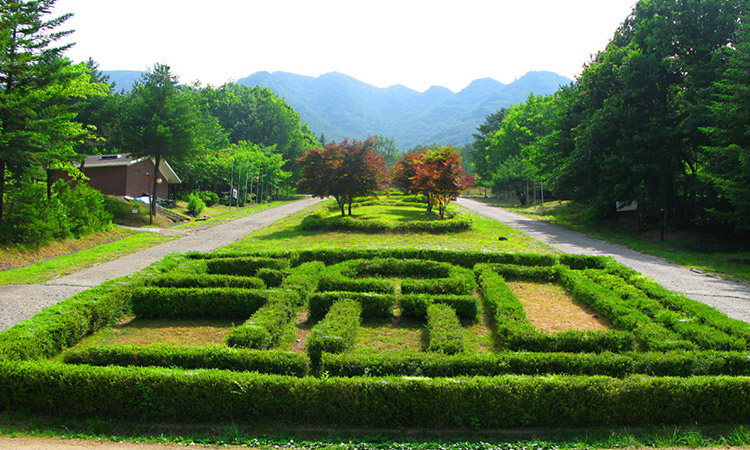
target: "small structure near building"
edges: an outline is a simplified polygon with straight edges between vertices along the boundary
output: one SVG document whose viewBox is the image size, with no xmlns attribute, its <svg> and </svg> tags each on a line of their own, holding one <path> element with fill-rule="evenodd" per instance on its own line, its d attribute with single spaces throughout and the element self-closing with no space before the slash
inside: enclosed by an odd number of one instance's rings
<svg viewBox="0 0 750 450">
<path fill-rule="evenodd" d="M 156 197 L 165 200 L 168 196 L 168 185 L 181 183 L 180 179 L 166 161 L 161 160 L 158 174 L 155 170 L 155 160 L 146 157 L 134 159 L 128 154 L 121 153 L 108 155 L 93 155 L 85 158 L 82 171 L 87 178 L 90 186 L 106 195 L 138 199 L 150 195 L 155 173 L 157 177 L 157 188 Z M 64 171 L 56 170 L 53 176 L 55 180 L 68 178 Z"/>
</svg>

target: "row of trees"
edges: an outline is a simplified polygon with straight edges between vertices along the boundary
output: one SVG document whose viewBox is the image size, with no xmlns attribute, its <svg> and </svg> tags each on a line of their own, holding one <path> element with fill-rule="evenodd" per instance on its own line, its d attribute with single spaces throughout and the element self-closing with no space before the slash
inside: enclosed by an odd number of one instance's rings
<svg viewBox="0 0 750 450">
<path fill-rule="evenodd" d="M 407 193 L 423 194 L 427 200 L 428 211 L 432 211 L 434 205 L 438 206 L 439 217 L 443 220 L 446 206 L 458 197 L 461 191 L 473 186 L 473 177 L 465 174 L 461 166 L 461 158 L 459 152 L 453 147 L 437 147 L 408 152 L 395 162 L 389 176 L 385 158 L 378 150 L 378 138 L 372 137 L 363 141 L 345 140 L 338 144 L 332 143 L 320 148 L 307 150 L 298 161 L 302 169 L 302 177 L 298 184 L 300 189 L 317 197 L 335 197 L 342 215 L 351 214 L 351 208 L 355 198 L 385 192 L 390 177 L 395 186 Z"/>
<path fill-rule="evenodd" d="M 750 83 L 750 30 L 748 26 L 750 2 L 731 0 L 641 0 L 613 37 L 606 49 L 598 54 L 574 83 L 547 97 L 530 96 L 527 102 L 490 115 L 475 136 L 472 157 L 478 175 L 499 189 L 516 191 L 519 196 L 529 178 L 541 179 L 558 197 L 575 199 L 590 205 L 601 217 L 614 214 L 616 201 L 636 201 L 643 217 L 658 217 L 661 212 L 685 225 L 723 224 L 734 230 L 750 230 L 750 143 L 747 138 Z"/>
<path fill-rule="evenodd" d="M 26 187 L 47 183 L 46 197 L 30 197 L 27 202 L 50 202 L 56 191 L 51 186 L 52 169 L 64 169 L 75 178 L 82 176 L 74 163 L 82 163 L 87 155 L 123 152 L 137 157 L 148 156 L 157 162 L 167 159 L 183 180 L 182 189 L 188 192 L 197 189 L 228 192 L 234 165 L 243 167 L 247 178 L 251 172 L 268 192 L 291 186 L 301 177 L 296 160 L 303 150 L 316 146 L 317 140 L 295 111 L 268 89 L 228 84 L 217 88 L 181 85 L 166 64 L 157 64 L 142 77 L 129 92 L 117 91 L 98 70 L 95 63 L 73 64 L 63 56 L 68 46 L 56 46 L 56 42 L 73 31 L 58 31 L 70 15 L 49 19 L 55 0 L 31 0 L 27 1 L 0 2 L 0 232 L 5 224 L 5 200 L 21 192 L 40 192 Z"/>
</svg>

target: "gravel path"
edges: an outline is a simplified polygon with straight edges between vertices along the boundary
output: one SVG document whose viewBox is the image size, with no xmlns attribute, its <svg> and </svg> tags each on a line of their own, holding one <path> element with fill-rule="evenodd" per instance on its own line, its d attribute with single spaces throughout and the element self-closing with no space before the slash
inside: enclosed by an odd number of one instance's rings
<svg viewBox="0 0 750 450">
<path fill-rule="evenodd" d="M 289 215 L 304 209 L 320 201 L 319 199 L 306 199 L 270 209 L 224 224 L 209 228 L 189 231 L 181 238 L 135 253 L 90 267 L 69 275 L 51 280 L 39 285 L 16 285 L 0 286 L 0 332 L 21 321 L 28 319 L 45 307 L 52 305 L 79 292 L 111 279 L 125 276 L 140 270 L 172 253 L 192 251 L 212 251 L 232 243 L 250 233 L 265 227 Z"/>
<path fill-rule="evenodd" d="M 668 289 L 682 293 L 693 299 L 714 307 L 735 319 L 750 322 L 750 288 L 747 284 L 723 279 L 711 275 L 697 273 L 659 257 L 643 254 L 619 245 L 592 238 L 585 235 L 517 214 L 473 200 L 459 199 L 457 204 L 505 224 L 565 253 L 613 256 L 615 260 L 632 268 L 651 278 Z"/>
</svg>

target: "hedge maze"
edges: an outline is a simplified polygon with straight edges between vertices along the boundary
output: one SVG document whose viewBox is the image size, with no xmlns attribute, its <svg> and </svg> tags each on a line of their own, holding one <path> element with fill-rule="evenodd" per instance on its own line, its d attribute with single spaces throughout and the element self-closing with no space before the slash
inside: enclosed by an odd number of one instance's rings
<svg viewBox="0 0 750 450">
<path fill-rule="evenodd" d="M 64 301 L 0 335 L 0 410 L 28 410 L 44 413 L 120 419 L 189 422 L 245 421 L 261 424 L 354 427 L 484 428 L 735 423 L 750 420 L 750 326 L 666 289 L 608 258 L 571 255 L 514 254 L 401 249 L 397 250 L 331 250 L 254 254 L 230 253 L 191 253 L 177 257 L 158 273 L 95 289 Z M 133 314 L 137 318 L 224 318 L 234 323 L 224 346 L 112 345 L 76 346 L 82 338 Z M 574 300 L 610 321 L 612 329 L 541 332 L 531 324 L 522 302 L 510 287 L 514 281 L 556 283 Z M 368 349 L 362 333 L 363 324 L 383 323 L 400 316 L 419 324 L 424 343 L 419 350 L 379 351 Z M 491 332 L 491 350 L 478 351 L 468 343 L 468 328 L 480 322 Z M 310 333 L 298 334 L 303 321 Z"/>
</svg>

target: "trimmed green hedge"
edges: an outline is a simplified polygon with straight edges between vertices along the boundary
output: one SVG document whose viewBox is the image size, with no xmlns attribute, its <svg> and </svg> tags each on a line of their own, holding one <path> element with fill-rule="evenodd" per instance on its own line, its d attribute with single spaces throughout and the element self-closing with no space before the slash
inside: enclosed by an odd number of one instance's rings
<svg viewBox="0 0 750 450">
<path fill-rule="evenodd" d="M 308 299 L 309 320 L 314 323 L 322 319 L 329 311 L 331 307 L 335 302 L 343 300 L 353 300 L 359 303 L 362 311 L 361 316 L 363 319 L 370 318 L 388 318 L 393 317 L 393 308 L 397 298 L 393 295 L 352 292 L 344 292 L 330 291 L 328 292 L 314 293 Z"/>
<path fill-rule="evenodd" d="M 427 308 L 434 303 L 446 304 L 456 311 L 457 316 L 462 320 L 475 321 L 479 319 L 480 305 L 480 299 L 471 295 L 438 295 L 416 294 L 414 295 L 403 295 L 398 298 L 399 308 L 402 316 L 425 320 L 427 317 Z"/>
<path fill-rule="evenodd" d="M 307 352 L 314 366 L 318 363 L 323 352 L 336 353 L 347 350 L 353 347 L 360 326 L 362 309 L 359 303 L 353 300 L 341 300 L 334 303 L 325 317 L 312 328 L 307 340 Z"/>
<path fill-rule="evenodd" d="M 466 268 L 471 268 L 480 263 L 491 263 L 510 264 L 530 266 L 552 266 L 558 263 L 558 256 L 553 254 L 523 253 L 500 253 L 473 251 L 456 251 L 432 249 L 397 248 L 399 249 L 321 249 L 301 251 L 289 256 L 292 260 L 292 266 L 311 261 L 322 261 L 328 266 L 355 259 L 365 259 L 386 258 L 428 260 L 448 263 Z"/>
<path fill-rule="evenodd" d="M 227 346 L 265 350 L 278 347 L 281 342 L 293 339 L 294 331 L 294 320 L 297 316 L 298 306 L 298 297 L 294 290 L 272 295 L 266 304 L 258 309 L 245 323 L 232 329 L 226 339 Z"/>
<path fill-rule="evenodd" d="M 143 346 L 127 345 L 114 345 L 112 346 L 99 346 L 80 349 L 69 349 L 63 353 L 63 361 L 67 364 L 83 364 L 97 366 L 151 366 L 188 369 L 217 369 L 237 371 L 248 371 L 301 377 L 310 374 L 309 359 L 304 355 L 289 352 L 236 349 L 219 346 L 183 347 L 160 345 Z"/>
<path fill-rule="evenodd" d="M 114 283 L 110 282 L 77 294 L 54 305 L 47 307 L 32 317 L 0 333 L 0 359 L 16 359 L 20 360 L 44 358 L 56 355 L 62 350 L 75 344 L 86 336 L 115 323 L 130 310 L 129 295 L 124 287 L 115 287 Z"/>
<path fill-rule="evenodd" d="M 427 331 L 429 343 L 427 349 L 429 352 L 438 352 L 448 354 L 455 354 L 461 352 L 465 349 L 465 341 L 460 322 L 455 311 L 449 305 L 434 303 L 427 307 Z"/>
<path fill-rule="evenodd" d="M 37 413 L 82 418 L 107 418 L 195 423 L 241 421 L 263 424 L 342 426 L 375 428 L 408 426 L 441 429 L 448 427 L 489 429 L 534 426 L 637 426 L 687 424 L 741 423 L 750 421 L 750 378 L 717 376 L 680 378 L 634 376 L 625 378 L 564 376 L 524 377 L 516 376 L 420 379 L 395 377 L 324 378 L 294 377 L 225 371 L 183 370 L 156 368 L 79 366 L 31 362 L 0 362 L 0 405 L 7 411 L 33 411 Z"/>
<path fill-rule="evenodd" d="M 220 318 L 244 321 L 258 309 L 265 304 L 274 291 L 253 289 L 225 288 L 168 288 L 147 287 L 133 289 L 131 296 L 132 308 L 136 316 L 140 318 L 187 318 L 191 319 L 212 318 Z"/>
<path fill-rule="evenodd" d="M 601 331 L 597 330 L 590 331 L 568 330 L 550 334 L 539 332 L 528 320 L 522 304 L 515 296 L 500 275 L 487 266 L 477 266 L 485 308 L 487 313 L 496 326 L 498 343 L 499 347 L 514 350 L 519 350 L 543 352 L 602 352 L 606 351 L 619 352 L 633 350 L 636 343 L 632 333 L 614 330 Z"/>
<path fill-rule="evenodd" d="M 673 376 L 682 377 L 712 375 L 750 376 L 750 358 L 744 352 L 682 351 L 674 352 L 582 353 L 516 353 L 512 352 L 446 355 L 435 353 L 407 352 L 395 353 L 377 353 L 369 351 L 358 351 L 338 354 L 323 354 L 319 370 L 333 376 L 346 377 L 365 376 L 391 376 L 396 375 L 438 377 L 469 376 L 528 375 L 597 375 L 621 377 L 637 374 L 652 376 Z"/>
<path fill-rule="evenodd" d="M 324 270 L 325 266 L 321 261 L 314 261 L 302 264 L 292 269 L 289 274 L 282 283 L 281 288 L 292 289 L 299 293 L 303 304 L 308 296 L 316 289 L 319 279 L 320 273 Z"/>
<path fill-rule="evenodd" d="M 186 274 L 171 272 L 146 278 L 144 282 L 146 286 L 178 288 L 200 288 L 225 287 L 251 289 L 262 289 L 267 286 L 262 279 L 254 277 L 225 275 L 205 274 Z"/>
<path fill-rule="evenodd" d="M 261 268 L 256 272 L 256 276 L 262 280 L 268 288 L 276 288 L 280 287 L 284 280 L 287 275 L 287 272 L 280 270 L 268 268 Z"/>
<path fill-rule="evenodd" d="M 259 269 L 266 268 L 280 270 L 286 269 L 289 265 L 288 259 L 281 259 L 258 256 L 256 257 L 214 258 L 206 260 L 207 272 L 211 274 L 233 275 L 244 276 L 255 276 Z"/>
</svg>

